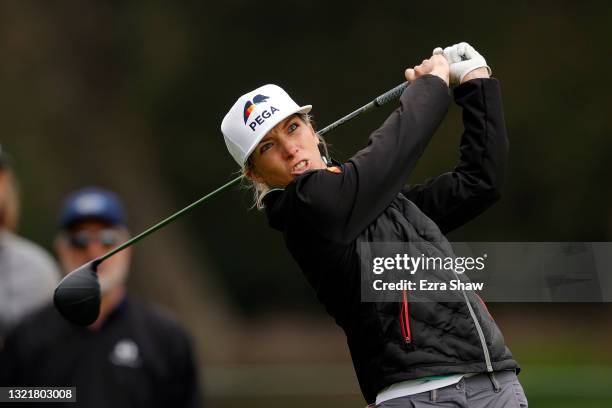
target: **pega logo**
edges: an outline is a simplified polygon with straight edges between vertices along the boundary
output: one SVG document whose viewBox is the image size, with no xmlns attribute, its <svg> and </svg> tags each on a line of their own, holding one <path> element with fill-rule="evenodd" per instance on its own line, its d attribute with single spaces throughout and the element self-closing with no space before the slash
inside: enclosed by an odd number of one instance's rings
<svg viewBox="0 0 612 408">
<path fill-rule="evenodd" d="M 261 103 L 265 102 L 270 98 L 264 95 L 259 94 L 254 97 L 252 103 L 251 101 L 247 101 L 244 108 L 244 121 L 246 125 L 248 119 L 255 108 L 255 106 Z M 273 115 L 276 112 L 280 110 L 272 106 L 271 105 L 270 110 L 264 109 L 260 116 L 259 114 L 250 124 L 249 122 L 249 126 L 254 132 L 257 125 L 263 124 L 266 119 Z"/>
<path fill-rule="evenodd" d="M 246 124 L 249 117 L 252 112 L 257 104 L 267 101 L 268 97 L 264 95 L 258 94 L 253 98 L 253 102 L 250 101 L 250 100 L 246 102 L 244 109 L 244 120 L 245 124 Z"/>
</svg>

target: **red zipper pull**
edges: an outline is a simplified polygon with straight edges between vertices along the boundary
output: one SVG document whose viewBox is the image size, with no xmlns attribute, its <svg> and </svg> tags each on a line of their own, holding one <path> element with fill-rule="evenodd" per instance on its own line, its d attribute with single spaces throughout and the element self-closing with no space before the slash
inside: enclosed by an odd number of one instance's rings
<svg viewBox="0 0 612 408">
<path fill-rule="evenodd" d="M 402 293 L 403 298 L 402 303 L 400 314 L 400 324 L 403 336 L 405 340 L 405 343 L 411 343 L 411 332 L 410 325 L 409 310 L 406 290 L 403 290 Z"/>
</svg>

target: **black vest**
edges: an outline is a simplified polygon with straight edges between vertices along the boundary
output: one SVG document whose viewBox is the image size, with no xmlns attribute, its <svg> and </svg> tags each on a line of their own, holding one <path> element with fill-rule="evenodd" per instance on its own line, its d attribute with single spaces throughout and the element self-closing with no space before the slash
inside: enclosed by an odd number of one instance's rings
<svg viewBox="0 0 612 408">
<path fill-rule="evenodd" d="M 317 234 L 303 219 L 287 214 L 289 197 L 294 192 L 290 190 L 271 192 L 266 198 L 266 210 L 271 226 L 283 232 L 286 244 L 328 312 L 345 331 L 354 366 L 365 401 L 372 403 L 383 388 L 397 382 L 426 376 L 519 369 L 506 345 L 502 334 L 481 299 L 472 291 L 460 292 L 456 302 L 409 302 L 409 320 L 411 338 L 409 344 L 402 331 L 400 315 L 402 302 L 361 302 L 360 248 L 373 242 L 409 242 L 422 253 L 430 255 L 453 256 L 452 248 L 435 223 L 422 213 L 418 207 L 400 193 L 386 210 L 352 242 L 345 244 L 329 241 Z"/>
</svg>

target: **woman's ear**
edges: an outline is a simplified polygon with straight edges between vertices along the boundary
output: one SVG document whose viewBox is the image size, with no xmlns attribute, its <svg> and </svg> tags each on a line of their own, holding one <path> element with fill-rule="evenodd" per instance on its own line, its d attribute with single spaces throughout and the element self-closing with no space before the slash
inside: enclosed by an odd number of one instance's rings
<svg viewBox="0 0 612 408">
<path fill-rule="evenodd" d="M 325 144 L 319 140 L 318 147 L 319 152 L 322 160 L 325 165 L 328 166 L 332 164 L 331 159 L 328 152 Z"/>
<path fill-rule="evenodd" d="M 264 179 L 257 173 L 253 167 L 254 166 L 250 166 L 250 167 L 246 169 L 244 173 L 246 177 L 253 181 L 260 183 L 264 183 Z"/>
</svg>

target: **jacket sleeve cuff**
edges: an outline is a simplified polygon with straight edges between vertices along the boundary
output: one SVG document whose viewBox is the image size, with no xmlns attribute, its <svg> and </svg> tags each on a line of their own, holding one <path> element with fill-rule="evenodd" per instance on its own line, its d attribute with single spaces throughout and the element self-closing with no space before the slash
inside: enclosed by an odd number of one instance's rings
<svg viewBox="0 0 612 408">
<path fill-rule="evenodd" d="M 481 89 L 494 89 L 498 91 L 500 87 L 499 82 L 496 78 L 477 78 L 465 82 L 458 86 L 453 89 L 454 100 L 458 103 L 472 93 Z"/>
</svg>

